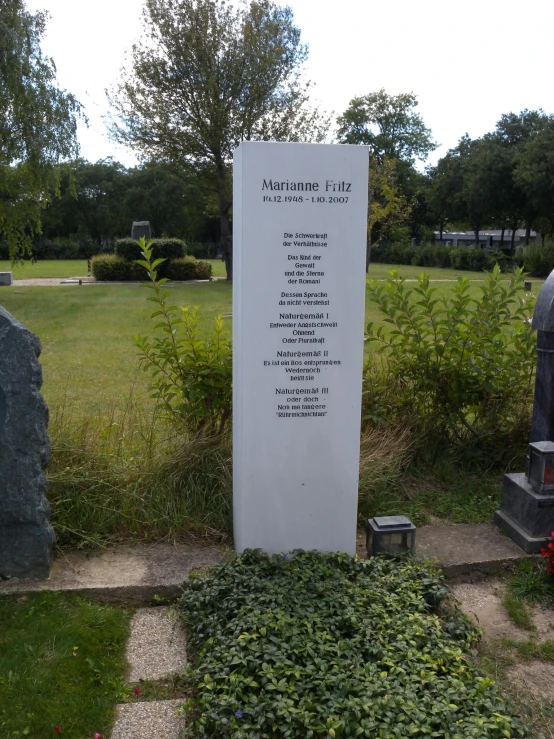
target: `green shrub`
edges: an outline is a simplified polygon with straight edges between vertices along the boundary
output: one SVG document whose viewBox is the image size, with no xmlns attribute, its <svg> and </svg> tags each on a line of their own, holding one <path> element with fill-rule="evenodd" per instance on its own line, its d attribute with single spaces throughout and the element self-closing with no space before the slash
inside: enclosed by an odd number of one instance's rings
<svg viewBox="0 0 554 739">
<path fill-rule="evenodd" d="M 461 276 L 453 290 L 442 297 L 426 275 L 419 276 L 417 287 L 408 286 L 394 271 L 386 282 L 370 282 L 369 293 L 393 329 L 388 331 L 368 325 L 367 337 L 378 343 L 386 363 L 386 375 L 381 379 L 373 364 L 369 364 L 364 383 L 364 404 L 366 416 L 385 419 L 404 419 L 415 427 L 422 444 L 432 438 L 452 446 L 468 446 L 490 460 L 493 446 L 502 448 L 507 436 L 521 429 L 522 419 L 527 421 L 535 358 L 535 335 L 528 319 L 533 313 L 533 302 L 522 292 L 523 272 L 519 271 L 506 280 L 497 266 L 486 278 L 477 297 L 467 278 Z"/>
<path fill-rule="evenodd" d="M 187 242 L 187 254 L 191 255 L 199 259 L 217 259 L 220 247 L 219 243 L 213 242 Z"/>
<path fill-rule="evenodd" d="M 167 304 L 168 295 L 163 291 L 166 279 L 157 279 L 157 269 L 161 260 L 152 260 L 152 248 L 141 238 L 140 242 L 144 259 L 138 261 L 147 271 L 151 282 L 149 286 L 155 294 L 148 299 L 158 304 L 158 308 L 151 316 L 157 319 L 157 327 L 162 328 L 162 336 L 151 339 L 135 335 L 134 340 L 141 353 L 143 369 L 152 373 L 151 394 L 161 405 L 170 420 L 183 425 L 191 432 L 205 434 L 222 434 L 231 416 L 232 390 L 232 353 L 230 336 L 224 327 L 222 315 L 215 317 L 212 331 L 205 335 L 200 332 L 198 307 L 176 307 Z"/>
<path fill-rule="evenodd" d="M 185 242 L 179 239 L 159 238 L 150 241 L 152 251 L 153 259 L 164 259 L 168 262 L 173 259 L 182 259 L 186 254 L 186 246 Z M 130 238 L 116 240 L 115 250 L 115 254 L 129 261 L 133 261 L 141 259 L 141 248 L 138 241 Z"/>
<path fill-rule="evenodd" d="M 450 251 L 450 259 L 452 268 L 458 270 L 469 270 L 469 260 L 468 256 L 469 248 L 453 247 Z"/>
<path fill-rule="evenodd" d="M 201 280 L 207 280 L 211 279 L 213 269 L 211 263 L 203 260 L 198 260 L 196 266 L 196 279 Z"/>
<path fill-rule="evenodd" d="M 323 737 L 349 739 L 355 737 L 401 739 L 414 736 L 450 739 L 522 739 L 528 735 L 520 719 L 513 717 L 491 678 L 481 676 L 472 664 L 470 649 L 477 639 L 477 631 L 459 611 L 452 611 L 443 622 L 435 611 L 447 593 L 442 577 L 422 564 L 376 557 L 361 561 L 345 555 L 302 551 L 270 557 L 258 551 L 246 551 L 242 556 L 191 579 L 179 602 L 188 633 L 190 696 L 184 707 L 188 713 L 185 736 L 254 739 L 265 737 L 296 739 Z"/>
<path fill-rule="evenodd" d="M 510 254 L 500 250 L 490 251 L 474 247 L 450 247 L 442 244 L 415 246 L 410 246 L 399 244 L 382 244 L 372 247 L 371 261 L 377 263 L 400 264 L 429 267 L 452 268 L 458 270 L 481 271 L 493 268 L 497 262 L 500 267 L 501 271 L 505 272 L 511 269 L 511 259 Z"/>
<path fill-rule="evenodd" d="M 531 244 L 525 249 L 523 256 L 524 270 L 534 277 L 546 278 L 554 268 L 554 244 L 539 245 Z"/>
<path fill-rule="evenodd" d="M 450 253 L 450 248 L 442 246 L 436 246 L 428 245 L 426 246 L 414 247 L 414 253 L 412 257 L 411 264 L 416 266 L 437 267 L 447 268 L 451 266 Z"/>
<path fill-rule="evenodd" d="M 208 262 L 198 260 L 191 256 L 188 256 L 181 259 L 177 259 L 171 260 L 167 268 L 166 273 L 167 277 L 172 280 L 206 280 L 211 278 L 212 270 L 212 265 Z"/>
<path fill-rule="evenodd" d="M 105 254 L 92 257 L 91 262 L 91 268 L 93 276 L 99 281 L 141 281 L 144 277 L 144 270 L 134 262 L 130 262 L 114 254 Z"/>
</svg>

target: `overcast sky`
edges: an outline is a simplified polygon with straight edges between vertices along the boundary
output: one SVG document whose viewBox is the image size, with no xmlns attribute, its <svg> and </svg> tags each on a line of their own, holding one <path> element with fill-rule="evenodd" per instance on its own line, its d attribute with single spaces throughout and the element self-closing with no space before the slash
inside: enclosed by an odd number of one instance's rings
<svg viewBox="0 0 554 739">
<path fill-rule="evenodd" d="M 414 91 L 419 101 L 418 111 L 440 146 L 431 158 L 432 163 L 454 145 L 465 132 L 475 138 L 491 130 L 502 113 L 541 108 L 554 114 L 554 68 L 552 44 L 554 29 L 554 3 L 550 0 L 424 0 L 416 3 L 412 0 L 288 0 L 304 42 L 310 46 L 306 74 L 315 84 L 314 96 L 326 110 L 341 114 L 353 97 L 384 88 L 390 94 Z M 81 155 L 92 162 L 110 155 L 129 167 L 137 162 L 131 151 L 109 142 L 102 119 L 109 109 L 104 90 L 117 81 L 125 50 L 141 38 L 141 0 L 26 0 L 29 10 L 47 9 L 51 16 L 42 49 L 55 60 L 60 86 L 74 93 L 85 106 L 90 128 L 80 125 Z"/>
</svg>

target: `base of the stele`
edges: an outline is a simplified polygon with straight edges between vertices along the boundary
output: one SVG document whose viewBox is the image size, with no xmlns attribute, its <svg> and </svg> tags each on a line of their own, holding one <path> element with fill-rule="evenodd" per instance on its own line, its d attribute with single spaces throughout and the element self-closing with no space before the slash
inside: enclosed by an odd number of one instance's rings
<svg viewBox="0 0 554 739">
<path fill-rule="evenodd" d="M 503 487 L 500 510 L 496 511 L 494 519 L 496 524 L 506 532 L 527 554 L 539 554 L 554 528 L 554 495 L 547 495 L 536 493 L 529 484 L 524 473 L 511 473 L 504 476 Z"/>
</svg>

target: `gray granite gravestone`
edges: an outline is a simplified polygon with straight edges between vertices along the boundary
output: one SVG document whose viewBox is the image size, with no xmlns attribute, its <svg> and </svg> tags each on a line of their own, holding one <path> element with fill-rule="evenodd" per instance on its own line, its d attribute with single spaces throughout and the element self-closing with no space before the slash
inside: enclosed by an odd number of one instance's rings
<svg viewBox="0 0 554 739">
<path fill-rule="evenodd" d="M 48 409 L 40 391 L 42 383 L 42 370 L 38 360 L 41 350 L 40 340 L 0 306 L 0 578 L 43 579 L 48 578 L 55 535 L 48 521 L 50 510 L 45 494 L 47 483 L 44 471 L 49 463 L 49 442 L 47 434 Z"/>
<path fill-rule="evenodd" d="M 511 538 L 528 553 L 538 553 L 545 544 L 545 540 L 554 528 L 554 495 L 539 493 L 531 487 L 525 473 L 512 473 L 504 476 L 503 490 L 500 510 L 495 512 L 495 522 L 508 533 Z M 537 330 L 537 363 L 533 411 L 530 442 L 554 441 L 554 270 L 546 280 L 539 294 L 534 312 L 532 324 Z"/>
<path fill-rule="evenodd" d="M 151 236 L 150 224 L 149 221 L 139 221 L 132 224 L 131 238 L 137 240 L 144 236 L 147 242 L 150 240 Z"/>
</svg>

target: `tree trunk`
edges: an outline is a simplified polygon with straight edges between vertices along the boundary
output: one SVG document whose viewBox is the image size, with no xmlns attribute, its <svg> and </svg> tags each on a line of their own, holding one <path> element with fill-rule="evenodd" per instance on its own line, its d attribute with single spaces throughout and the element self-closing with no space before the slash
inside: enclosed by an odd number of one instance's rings
<svg viewBox="0 0 554 739">
<path fill-rule="evenodd" d="M 474 227 L 475 244 L 478 248 L 480 244 L 479 235 L 479 225 L 475 226 Z"/>
<path fill-rule="evenodd" d="M 500 244 L 500 248 L 502 248 L 504 245 L 505 227 L 503 226 L 501 230 Z"/>
<path fill-rule="evenodd" d="M 511 224 L 512 228 L 511 233 L 510 252 L 512 260 L 513 259 L 515 255 L 515 240 L 516 232 L 518 224 L 519 223 L 515 222 Z"/>
<path fill-rule="evenodd" d="M 525 246 L 528 246 L 530 239 L 531 226 L 531 222 L 529 218 L 526 223 L 525 242 Z"/>
<path fill-rule="evenodd" d="M 444 221 L 442 219 L 439 224 L 439 243 L 442 244 L 443 240 L 444 225 Z"/>
<path fill-rule="evenodd" d="M 220 250 L 225 262 L 227 277 L 228 282 L 233 280 L 233 261 L 232 234 L 230 220 L 229 216 L 231 204 L 227 196 L 226 189 L 226 174 L 224 162 L 217 163 L 217 184 L 218 200 L 220 223 Z"/>
</svg>

